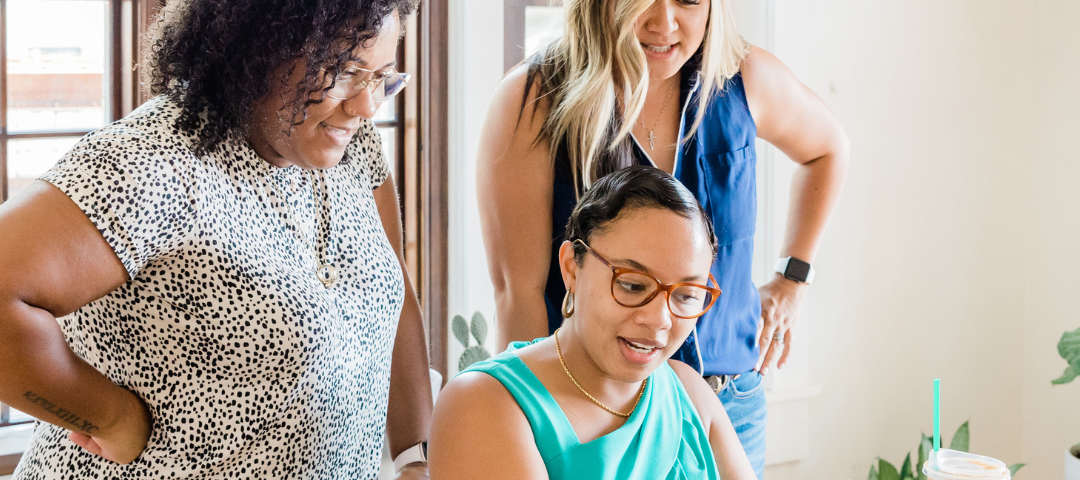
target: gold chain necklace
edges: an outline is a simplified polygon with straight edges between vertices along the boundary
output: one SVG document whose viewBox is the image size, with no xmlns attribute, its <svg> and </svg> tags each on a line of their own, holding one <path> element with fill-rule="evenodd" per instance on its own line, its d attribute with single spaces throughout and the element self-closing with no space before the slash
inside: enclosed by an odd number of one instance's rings
<svg viewBox="0 0 1080 480">
<path fill-rule="evenodd" d="M 566 365 L 562 355 L 560 342 L 557 335 L 561 327 L 553 333 L 556 345 L 558 357 L 565 372 L 575 385 L 586 397 L 606 411 L 619 417 L 626 418 L 630 417 L 636 409 L 639 403 L 648 382 L 648 377 L 644 380 L 638 394 L 634 405 L 629 413 L 621 413 L 605 405 L 586 391 L 579 383 L 571 373 Z"/>
<path fill-rule="evenodd" d="M 269 182 L 279 198 L 286 206 L 290 218 L 294 221 L 297 230 L 304 244 L 311 250 L 316 262 L 315 274 L 317 279 L 328 289 L 332 286 L 337 279 L 338 275 L 336 268 L 329 264 L 324 262 L 317 249 L 308 240 L 300 225 L 297 217 L 294 213 L 288 200 L 281 192 L 278 187 L 274 178 L 268 178 Z M 316 205 L 320 204 L 317 196 L 313 172 L 308 171 L 311 185 L 314 203 Z M 320 222 L 318 213 L 316 213 L 316 237 L 319 228 Z"/>
<path fill-rule="evenodd" d="M 649 143 L 650 151 L 654 150 L 654 141 L 655 139 L 654 130 L 661 118 L 669 102 L 672 93 L 674 89 L 669 85 L 668 93 L 662 106 L 661 110 L 651 128 L 646 127 L 644 123 L 643 114 L 639 118 L 639 123 L 643 129 L 647 131 L 648 135 L 647 139 Z"/>
</svg>

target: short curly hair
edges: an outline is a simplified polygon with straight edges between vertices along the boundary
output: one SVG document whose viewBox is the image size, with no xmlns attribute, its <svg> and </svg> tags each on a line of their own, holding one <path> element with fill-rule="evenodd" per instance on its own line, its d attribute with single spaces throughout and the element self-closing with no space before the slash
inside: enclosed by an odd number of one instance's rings
<svg viewBox="0 0 1080 480">
<path fill-rule="evenodd" d="M 196 136 L 195 152 L 201 155 L 218 147 L 233 135 L 243 133 L 251 121 L 256 101 L 269 94 L 276 80 L 293 94 L 291 99 L 283 99 L 291 119 L 306 118 L 308 106 L 323 100 L 311 98 L 313 92 L 327 89 L 328 80 L 348 62 L 357 47 L 367 44 L 377 36 L 386 18 L 396 11 L 401 22 L 416 8 L 417 0 L 172 0 L 162 11 L 148 33 L 143 68 L 143 81 L 153 95 L 168 95 L 180 105 L 179 128 Z M 306 61 L 306 75 L 294 88 L 287 81 L 294 68 L 278 69 L 300 58 Z"/>
</svg>

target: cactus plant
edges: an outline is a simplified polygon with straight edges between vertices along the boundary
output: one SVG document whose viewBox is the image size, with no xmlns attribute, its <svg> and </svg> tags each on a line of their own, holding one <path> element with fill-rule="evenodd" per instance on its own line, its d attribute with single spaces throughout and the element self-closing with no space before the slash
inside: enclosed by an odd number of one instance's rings
<svg viewBox="0 0 1080 480">
<path fill-rule="evenodd" d="M 487 324 L 485 319 L 480 312 L 475 312 L 472 317 L 471 325 L 460 315 L 455 315 L 452 320 L 452 328 L 455 338 L 466 348 L 459 359 L 458 366 L 459 371 L 463 370 L 474 363 L 484 360 L 492 356 L 483 345 L 487 334 Z M 477 343 L 477 346 L 469 346 L 470 342 L 470 333 Z"/>
</svg>

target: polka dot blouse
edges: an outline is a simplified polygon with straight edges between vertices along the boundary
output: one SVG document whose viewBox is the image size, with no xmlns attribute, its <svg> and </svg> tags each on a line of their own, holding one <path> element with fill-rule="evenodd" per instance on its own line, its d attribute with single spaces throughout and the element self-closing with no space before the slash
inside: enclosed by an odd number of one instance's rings
<svg viewBox="0 0 1080 480">
<path fill-rule="evenodd" d="M 137 393 L 151 409 L 154 427 L 145 452 L 130 465 L 119 465 L 90 454 L 68 440 L 66 429 L 40 422 L 15 476 L 20 479 L 133 478 L 374 479 L 378 472 L 386 418 L 392 348 L 403 297 L 403 276 L 380 221 L 372 190 L 387 177 L 377 130 L 366 120 L 337 167 L 319 171 L 274 167 L 260 159 L 244 141 L 230 141 L 216 153 L 198 158 L 192 152 L 193 139 L 176 127 L 177 105 L 158 96 L 121 121 L 87 135 L 42 178 L 66 193 L 95 225 L 127 269 L 130 282 L 58 321 L 72 350 L 113 381 Z M 312 247 L 338 271 L 338 281 L 327 289 L 315 275 L 317 262 Z"/>
</svg>

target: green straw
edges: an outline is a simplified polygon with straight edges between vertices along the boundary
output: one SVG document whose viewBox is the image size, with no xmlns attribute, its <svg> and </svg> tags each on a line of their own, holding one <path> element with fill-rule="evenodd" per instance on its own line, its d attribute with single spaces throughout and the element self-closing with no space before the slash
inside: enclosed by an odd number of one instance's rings
<svg viewBox="0 0 1080 480">
<path fill-rule="evenodd" d="M 935 379 L 934 382 L 934 451 L 937 452 L 940 447 L 940 379 Z"/>
</svg>

